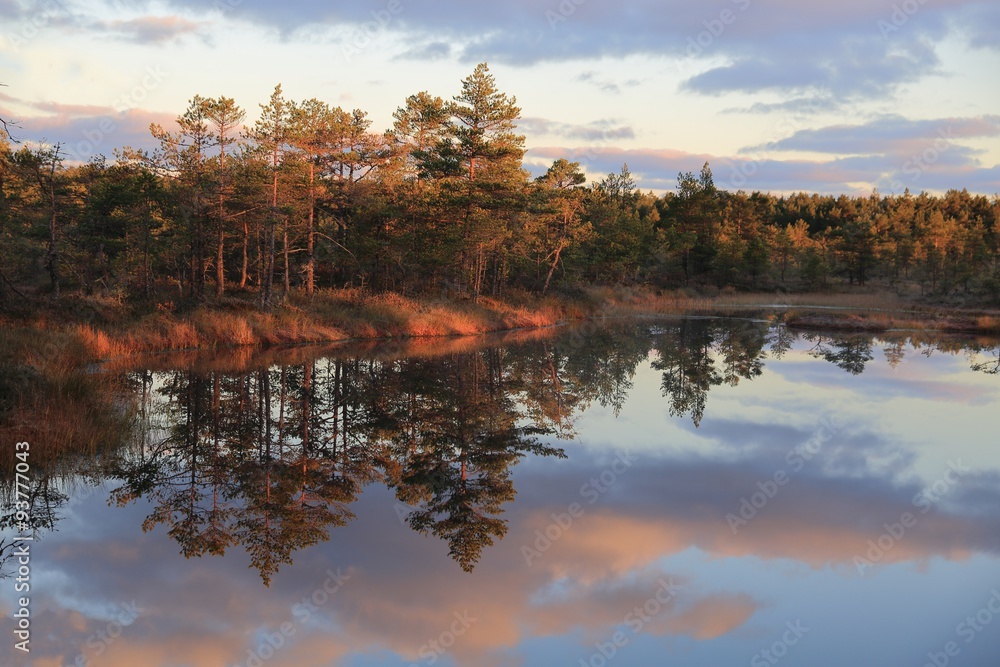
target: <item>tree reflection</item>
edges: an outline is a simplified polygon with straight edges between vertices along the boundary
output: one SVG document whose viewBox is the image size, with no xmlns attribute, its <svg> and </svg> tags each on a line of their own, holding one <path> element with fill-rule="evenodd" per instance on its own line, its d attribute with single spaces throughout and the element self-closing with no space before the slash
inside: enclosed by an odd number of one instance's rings
<svg viewBox="0 0 1000 667">
<path fill-rule="evenodd" d="M 33 532 L 54 530 L 68 495 L 66 479 L 119 480 L 110 498 L 122 506 L 143 498 L 152 508 L 141 527 L 146 531 L 162 526 L 186 558 L 220 555 L 241 547 L 265 584 L 302 549 L 326 540 L 355 518 L 351 508 L 367 485 L 384 484 L 412 509 L 405 518 L 410 528 L 445 541 L 452 558 L 465 570 L 473 570 L 485 549 L 506 535 L 505 507 L 515 499 L 513 469 L 526 456 L 565 457 L 554 441 L 577 437 L 577 418 L 595 403 L 619 416 L 632 392 L 637 368 L 646 363 L 661 373 L 660 387 L 670 415 L 701 425 L 713 387 L 741 385 L 762 376 L 766 361 L 798 353 L 822 359 L 853 375 L 863 373 L 879 345 L 890 368 L 897 368 L 909 354 L 966 353 L 973 371 L 998 374 L 1000 354 L 995 342 L 912 335 L 797 334 L 784 326 L 741 320 L 679 319 L 653 324 L 642 320 L 505 346 L 452 341 L 432 353 L 367 346 L 351 350 L 265 352 L 259 356 L 191 358 L 187 368 L 130 372 L 88 391 L 85 405 L 62 404 L 90 420 L 90 440 L 107 444 L 86 448 L 67 436 L 67 446 L 34 452 L 30 497 Z M 0 529 L 13 528 L 14 460 L 4 449 Z M 0 536 L 0 564 L 10 551 L 10 538 Z M 42 433 L 28 433 L 24 439 L 58 442 Z M 113 427 L 118 439 L 104 437 Z M 67 417 L 58 423 L 82 423 Z"/>
<path fill-rule="evenodd" d="M 987 357 L 985 361 L 980 361 L 978 356 L 973 358 L 971 366 L 972 370 L 985 373 L 991 375 L 996 375 L 1000 374 L 1000 346 L 989 350 L 989 355 L 981 355 Z M 985 350 L 978 350 L 979 353 Z"/>
<path fill-rule="evenodd" d="M 520 424 L 526 414 L 516 398 L 524 387 L 500 349 L 488 349 L 477 353 L 425 359 L 382 360 L 366 358 L 312 360 L 302 365 L 260 369 L 238 376 L 203 375 L 193 371 L 167 373 L 159 390 L 171 423 L 168 435 L 117 471 L 125 482 L 112 496 L 121 505 L 145 496 L 155 507 L 142 526 L 146 530 L 163 523 L 186 557 L 221 554 L 235 543 L 244 548 L 266 584 L 295 551 L 330 538 L 331 531 L 355 518 L 350 508 L 363 486 L 380 480 L 396 488 L 400 498 L 421 503 L 408 519 L 411 527 L 446 540 L 455 559 L 465 570 L 472 570 L 483 548 L 504 535 L 503 506 L 515 498 L 510 469 L 524 455 L 563 456 L 562 451 L 536 440 L 548 428 Z"/>
<path fill-rule="evenodd" d="M 857 334 L 830 336 L 815 334 L 807 334 L 804 338 L 814 344 L 809 353 L 815 357 L 824 359 L 850 373 L 854 375 L 860 375 L 865 370 L 866 364 L 874 359 L 873 351 L 874 339 L 871 335 Z M 902 354 L 894 354 L 893 359 L 897 365 L 903 359 Z"/>
<path fill-rule="evenodd" d="M 543 427 L 517 425 L 523 416 L 514 399 L 520 380 L 505 370 L 503 350 L 490 350 L 483 354 L 465 355 L 437 361 L 424 374 L 425 393 L 417 404 L 420 410 L 404 440 L 407 451 L 395 483 L 398 497 L 408 503 L 421 502 L 421 507 L 408 515 L 409 524 L 416 530 L 434 535 L 448 541 L 450 554 L 465 571 L 471 571 L 484 548 L 506 534 L 506 522 L 499 517 L 505 504 L 514 500 L 515 492 L 510 476 L 513 465 L 527 454 L 564 457 L 562 450 L 539 443 L 537 436 L 551 431 Z"/>
<path fill-rule="evenodd" d="M 695 426 L 699 426 L 704 415 L 708 394 L 712 387 L 722 385 L 736 386 L 742 379 L 751 380 L 762 375 L 766 354 L 763 349 L 767 341 L 768 328 L 758 323 L 737 321 L 732 322 L 703 319 L 685 319 L 667 328 L 654 339 L 654 349 L 657 356 L 651 364 L 654 369 L 662 371 L 661 390 L 664 397 L 668 399 L 670 416 L 690 416 Z"/>
</svg>

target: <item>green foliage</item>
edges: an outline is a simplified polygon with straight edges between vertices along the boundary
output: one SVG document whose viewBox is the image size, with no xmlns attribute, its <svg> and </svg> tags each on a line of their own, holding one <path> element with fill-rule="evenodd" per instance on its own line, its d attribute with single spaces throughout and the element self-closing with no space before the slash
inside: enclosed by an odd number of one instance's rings
<svg viewBox="0 0 1000 667">
<path fill-rule="evenodd" d="M 513 289 L 540 292 L 575 289 L 584 284 L 753 289 L 824 289 L 841 283 L 995 299 L 1000 200 L 953 190 L 940 197 L 925 195 L 838 197 L 800 193 L 784 196 L 719 190 L 707 162 L 699 172 L 679 173 L 675 190 L 660 196 L 640 191 L 627 165 L 590 185 L 580 164 L 560 158 L 534 180 L 523 167 L 524 137 L 516 132 L 521 111 L 515 98 L 503 92 L 485 63 L 476 67 L 450 101 L 423 91 L 409 97 L 395 113 L 391 130 L 375 132 L 365 111 L 336 108 L 320 100 L 287 101 L 279 84 L 251 128 L 241 130 L 246 115 L 231 98 L 194 96 L 173 127 L 151 126 L 156 150 L 120 149 L 116 162 L 66 166 L 58 146 L 14 149 L 0 140 L 0 304 L 29 292 L 58 294 L 60 287 L 142 301 L 170 289 L 192 302 L 234 291 L 253 294 L 263 310 L 298 289 L 311 296 L 317 289 L 348 286 L 476 299 Z"/>
</svg>

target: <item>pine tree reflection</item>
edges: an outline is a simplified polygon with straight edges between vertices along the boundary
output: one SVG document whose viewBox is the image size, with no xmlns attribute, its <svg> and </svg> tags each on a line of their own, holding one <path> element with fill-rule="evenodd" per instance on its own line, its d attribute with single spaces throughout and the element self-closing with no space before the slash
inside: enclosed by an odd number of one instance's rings
<svg viewBox="0 0 1000 667">
<path fill-rule="evenodd" d="M 431 354 L 366 347 L 320 354 L 299 349 L 235 358 L 204 357 L 183 370 L 131 372 L 108 385 L 108 397 L 93 389 L 72 414 L 89 414 L 91 440 L 106 442 L 98 449 L 33 449 L 31 500 L 32 531 L 54 530 L 67 497 L 68 479 L 121 480 L 110 496 L 122 506 L 143 498 L 152 508 L 141 527 L 146 531 L 162 526 L 187 558 L 226 554 L 234 546 L 243 549 L 265 583 L 300 550 L 331 538 L 333 530 L 355 519 L 351 508 L 367 485 L 382 482 L 414 509 L 406 518 L 412 528 L 447 542 L 451 557 L 465 570 L 473 569 L 486 548 L 505 536 L 504 509 L 516 496 L 511 473 L 526 456 L 564 457 L 550 436 L 575 438 L 577 417 L 595 402 L 619 414 L 632 392 L 636 369 L 645 362 L 661 373 L 661 389 L 671 415 L 701 424 L 711 388 L 760 378 L 767 357 L 781 358 L 795 347 L 798 336 L 785 327 L 740 320 L 680 319 L 658 324 L 639 321 L 512 346 L 456 344 Z M 879 344 L 891 368 L 899 367 L 908 352 L 966 354 L 974 372 L 997 373 L 996 342 L 917 335 L 856 335 L 808 333 L 800 351 L 854 374 L 862 374 Z M 5 451 L 0 530 L 13 527 L 14 453 Z M 138 424 L 114 417 L 123 404 L 133 405 Z M 28 433 L 37 442 L 59 442 L 58 438 Z M 0 564 L 9 551 L 9 539 L 0 542 Z M 111 424 L 119 439 L 106 440 Z M 69 418 L 51 422 L 69 427 Z M 71 428 L 65 441 L 74 444 Z"/>
<path fill-rule="evenodd" d="M 230 545 L 242 545 L 266 584 L 295 551 L 329 538 L 331 529 L 345 524 L 354 517 L 349 508 L 365 485 L 381 479 L 396 488 L 400 497 L 423 502 L 410 518 L 411 527 L 447 540 L 453 557 L 470 571 L 484 548 L 507 531 L 500 514 L 515 495 L 510 476 L 513 465 L 526 454 L 563 456 L 562 451 L 536 440 L 547 428 L 522 425 L 523 407 L 516 399 L 524 385 L 514 377 L 502 350 L 490 348 L 473 354 L 386 361 L 360 358 L 310 361 L 301 366 L 259 370 L 234 378 L 180 371 L 168 374 L 159 390 L 172 423 L 168 436 L 117 471 L 126 482 L 113 495 L 121 505 L 145 496 L 155 507 L 142 526 L 146 530 L 163 523 L 186 557 L 223 554 Z"/>
<path fill-rule="evenodd" d="M 813 356 L 824 359 L 853 375 L 860 375 L 865 370 L 866 364 L 874 359 L 873 350 L 874 341 L 872 335 L 860 334 L 851 334 L 832 336 L 828 336 L 816 334 L 808 334 L 803 337 L 814 344 L 809 353 Z M 902 360 L 902 356 L 898 355 L 895 359 Z"/>
</svg>

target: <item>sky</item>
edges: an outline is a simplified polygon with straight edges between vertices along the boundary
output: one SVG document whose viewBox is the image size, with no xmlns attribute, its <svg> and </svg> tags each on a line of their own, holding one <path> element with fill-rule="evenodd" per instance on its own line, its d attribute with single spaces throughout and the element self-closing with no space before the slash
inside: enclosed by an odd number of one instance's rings
<svg viewBox="0 0 1000 667">
<path fill-rule="evenodd" d="M 123 146 L 152 147 L 149 123 L 170 124 L 194 95 L 233 97 L 253 118 L 279 82 L 290 100 L 316 99 L 369 113 L 374 131 L 388 129 L 407 96 L 424 90 L 450 100 L 478 62 L 487 62 L 502 91 L 517 98 L 527 147 L 526 168 L 539 174 L 558 157 L 578 161 L 595 180 L 627 163 L 641 188 L 661 193 L 675 189 L 678 175 L 710 163 L 718 186 L 730 190 L 840 194 L 940 192 L 955 188 L 986 195 L 1000 194 L 1000 7 L 994 0 L 848 0 L 806 3 L 789 0 L 617 0 L 515 0 L 497 3 L 455 0 L 355 0 L 351 2 L 243 0 L 0 0 L 0 118 L 17 120 L 16 139 L 62 143 L 71 160 L 85 161 Z"/>
<path fill-rule="evenodd" d="M 320 544 L 297 552 L 266 589 L 238 546 L 222 557 L 183 558 L 162 525 L 145 532 L 140 526 L 154 508 L 145 499 L 120 507 L 107 501 L 106 490 L 79 486 L 56 531 L 42 536 L 32 560 L 36 638 L 30 664 L 14 653 L 9 641 L 0 645 L 0 663 L 20 667 L 183 665 L 198 667 L 249 665 L 271 636 L 280 645 L 263 663 L 275 667 L 519 667 L 601 665 L 596 653 L 619 631 L 626 640 L 611 665 L 775 665 L 756 655 L 781 641 L 790 622 L 806 634 L 788 647 L 783 665 L 923 665 L 952 641 L 958 646 L 957 666 L 993 665 L 1000 646 L 1000 614 L 982 612 L 983 628 L 970 635 L 964 623 L 1000 597 L 1000 459 L 994 446 L 1000 393 L 995 377 L 971 372 L 965 353 L 920 354 L 912 348 L 894 369 L 877 351 L 863 375 L 855 376 L 809 354 L 813 342 L 801 340 L 781 360 L 768 358 L 762 377 L 712 389 L 700 428 L 685 417 L 671 418 L 650 359 L 640 364 L 620 414 L 596 404 L 578 417 L 578 440 L 552 442 L 567 449 L 568 459 L 527 458 L 514 471 L 517 499 L 505 507 L 510 532 L 485 552 L 473 574 L 462 574 L 438 539 L 419 535 L 401 521 L 392 491 L 374 483 L 351 508 L 357 517 Z M 735 533 L 726 518 L 780 469 L 790 479 Z M 966 469 L 922 513 L 914 501 L 945 479 L 951 461 Z M 867 550 L 909 511 L 918 521 L 873 557 Z M 14 590 L 0 586 L 0 630 L 11 636 Z M 816 456 L 796 471 L 786 454 L 816 440 Z M 565 515 L 574 502 L 584 507 L 564 529 L 553 531 L 554 515 Z M 617 470 L 596 497 L 582 486 Z M 652 610 L 637 631 L 632 610 L 648 602 Z M 448 650 L 434 656 L 423 649 L 440 638 Z M 957 444 L 942 453 L 943 432 Z M 550 545 L 539 543 L 538 531 L 552 533 Z M 875 561 L 859 568 L 859 554 Z M 615 466 L 625 452 L 630 466 Z"/>
</svg>

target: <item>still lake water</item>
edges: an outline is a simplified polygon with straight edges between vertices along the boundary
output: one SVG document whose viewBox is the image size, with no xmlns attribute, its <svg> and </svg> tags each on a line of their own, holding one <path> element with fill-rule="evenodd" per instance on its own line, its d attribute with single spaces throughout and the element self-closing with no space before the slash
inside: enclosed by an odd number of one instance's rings
<svg viewBox="0 0 1000 667">
<path fill-rule="evenodd" d="M 126 374 L 137 433 L 121 450 L 45 481 L 51 528 L 39 531 L 32 555 L 32 650 L 29 660 L 13 649 L 14 583 L 3 580 L 3 665 L 180 666 L 549 666 L 741 665 L 993 667 L 1000 664 L 1000 388 L 997 341 L 799 333 L 749 320 L 690 319 L 645 321 L 485 340 L 436 341 L 403 348 L 385 345 L 158 357 Z"/>
</svg>

